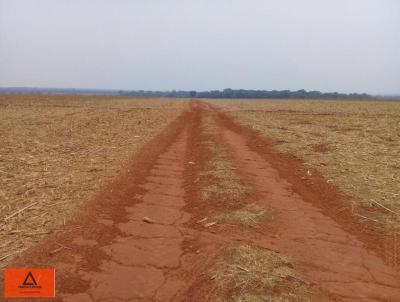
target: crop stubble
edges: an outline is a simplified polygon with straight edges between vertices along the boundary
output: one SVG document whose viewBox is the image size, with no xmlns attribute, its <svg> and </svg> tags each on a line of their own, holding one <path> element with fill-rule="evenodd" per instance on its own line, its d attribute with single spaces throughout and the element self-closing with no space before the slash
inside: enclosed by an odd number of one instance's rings
<svg viewBox="0 0 400 302">
<path fill-rule="evenodd" d="M 161 132 L 167 124 L 177 117 L 186 106 L 187 102 L 167 99 L 60 96 L 0 96 L 0 256 L 0 266 L 4 266 L 21 252 L 38 241 L 42 236 L 61 229 L 77 208 L 100 192 L 102 187 L 113 179 L 126 165 L 132 155 L 151 138 Z"/>
<path fill-rule="evenodd" d="M 336 186 L 350 198 L 353 212 L 362 221 L 366 221 L 393 235 L 390 240 L 396 240 L 400 231 L 400 195 L 399 191 L 400 175 L 400 102 L 375 101 L 271 100 L 250 101 L 246 100 L 237 100 L 229 101 L 212 101 L 226 110 L 239 121 L 255 130 L 259 133 L 273 139 L 278 142 L 277 150 L 294 154 L 301 158 L 310 169 L 309 174 L 315 169 L 322 173 L 328 181 Z M 398 251 L 390 251 L 391 255 L 393 262 L 398 263 Z M 393 244 L 397 246 L 396 242 L 388 242 L 389 250 Z"/>
</svg>

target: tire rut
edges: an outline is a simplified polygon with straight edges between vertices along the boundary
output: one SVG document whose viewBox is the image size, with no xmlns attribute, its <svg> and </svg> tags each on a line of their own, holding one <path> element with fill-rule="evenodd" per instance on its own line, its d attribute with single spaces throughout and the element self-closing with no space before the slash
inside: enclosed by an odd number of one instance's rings
<svg viewBox="0 0 400 302">
<path fill-rule="evenodd" d="M 221 136 L 231 150 L 234 157 L 238 163 L 242 177 L 252 184 L 259 197 L 258 203 L 265 206 L 272 207 L 277 218 L 274 224 L 276 228 L 276 235 L 265 240 L 261 240 L 259 244 L 278 251 L 293 258 L 297 269 L 315 288 L 344 301 L 400 301 L 400 283 L 399 274 L 373 252 L 368 250 L 362 242 L 354 236 L 348 233 L 336 222 L 331 218 L 323 214 L 321 210 L 310 203 L 304 201 L 302 197 L 294 191 L 292 185 L 280 176 L 278 172 L 262 155 L 249 147 L 249 140 L 245 135 L 227 128 L 223 123 L 219 123 Z"/>
<path fill-rule="evenodd" d="M 167 275 L 168 271 L 179 268 L 184 236 L 179 229 L 188 218 L 188 214 L 181 210 L 185 204 L 183 182 L 184 160 L 187 138 L 187 132 L 185 128 L 182 134 L 170 146 L 167 151 L 159 156 L 144 183 L 138 186 L 146 191 L 135 197 L 139 203 L 126 207 L 128 221 L 117 225 L 122 234 L 109 245 L 102 248 L 110 258 L 101 264 L 99 271 L 86 274 L 85 278 L 90 280 L 90 287 L 86 293 L 88 301 L 106 301 L 116 299 L 124 301 L 169 301 L 182 285 L 178 282 L 168 282 Z M 64 295 L 64 301 L 75 301 L 82 298 L 82 294 L 77 295 Z M 164 200 L 168 201 L 167 205 Z"/>
</svg>

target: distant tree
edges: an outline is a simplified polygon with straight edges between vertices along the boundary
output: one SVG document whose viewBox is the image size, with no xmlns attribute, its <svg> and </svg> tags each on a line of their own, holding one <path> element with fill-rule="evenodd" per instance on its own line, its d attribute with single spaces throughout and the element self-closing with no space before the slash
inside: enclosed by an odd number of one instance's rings
<svg viewBox="0 0 400 302">
<path fill-rule="evenodd" d="M 322 93 L 319 91 L 307 91 L 303 89 L 295 91 L 285 90 L 280 91 L 276 90 L 269 91 L 265 90 L 255 90 L 235 89 L 227 88 L 223 90 L 201 91 L 190 90 L 192 91 L 178 91 L 174 90 L 170 91 L 146 91 L 142 90 L 134 91 L 119 90 L 113 93 L 117 95 L 165 97 L 192 98 L 250 98 L 255 99 L 259 98 L 272 99 L 344 99 L 369 99 L 373 97 L 365 93 L 361 94 L 354 93 L 348 94 L 334 92 L 326 93 Z"/>
</svg>

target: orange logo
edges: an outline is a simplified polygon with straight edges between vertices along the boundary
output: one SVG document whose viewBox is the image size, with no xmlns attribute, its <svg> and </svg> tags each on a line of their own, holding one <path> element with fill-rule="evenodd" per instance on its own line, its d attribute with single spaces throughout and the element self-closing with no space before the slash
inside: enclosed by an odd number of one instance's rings
<svg viewBox="0 0 400 302">
<path fill-rule="evenodd" d="M 51 297 L 55 297 L 55 269 L 21 268 L 15 269 L 5 269 L 5 297 Z"/>
</svg>

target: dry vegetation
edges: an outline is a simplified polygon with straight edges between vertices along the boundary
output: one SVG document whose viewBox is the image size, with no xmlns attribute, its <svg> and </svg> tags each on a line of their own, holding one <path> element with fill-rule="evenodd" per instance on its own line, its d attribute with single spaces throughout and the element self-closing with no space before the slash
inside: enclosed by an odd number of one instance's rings
<svg viewBox="0 0 400 302">
<path fill-rule="evenodd" d="M 271 219 L 272 215 L 266 209 L 259 206 L 253 203 L 254 204 L 249 204 L 242 207 L 236 210 L 221 213 L 214 216 L 213 219 L 229 223 L 239 223 L 243 225 L 250 226 L 255 226 L 263 218 L 267 217 Z"/>
<path fill-rule="evenodd" d="M 215 122 L 211 116 L 207 116 L 202 123 L 203 130 L 208 139 L 205 142 L 206 146 L 210 152 L 212 157 L 204 171 L 201 175 L 201 177 L 208 181 L 208 185 L 201 188 L 202 200 L 209 201 L 216 203 L 222 203 L 226 207 L 235 207 L 242 199 L 248 190 L 241 182 L 235 171 L 236 170 L 225 149 L 220 144 L 216 142 L 218 133 Z"/>
<path fill-rule="evenodd" d="M 139 99 L 99 97 L 49 96 L 0 96 L 0 266 L 4 266 L 12 258 L 37 241 L 44 235 L 61 228 L 70 215 L 85 201 L 92 197 L 118 174 L 131 157 L 144 143 L 164 129 L 166 125 L 178 116 L 186 106 L 186 102 L 173 100 Z"/>
<path fill-rule="evenodd" d="M 299 278 L 293 269 L 289 259 L 275 252 L 265 249 L 248 245 L 234 246 L 226 248 L 216 261 L 209 273 L 217 288 L 230 294 L 233 302 L 260 302 L 269 301 L 273 302 L 284 301 L 308 301 L 305 295 L 307 284 Z M 282 286 L 284 282 L 291 285 Z"/>
<path fill-rule="evenodd" d="M 201 194 L 203 200 L 214 204 L 218 204 L 219 211 L 215 213 L 208 219 L 203 222 L 206 224 L 215 221 L 229 223 L 237 223 L 248 226 L 255 226 L 262 218 L 266 217 L 267 210 L 255 204 L 246 204 L 245 198 L 250 189 L 242 183 L 240 178 L 236 172 L 236 168 L 233 164 L 228 153 L 222 145 L 218 143 L 218 135 L 216 123 L 211 116 L 207 116 L 203 121 L 203 130 L 208 138 L 205 142 L 211 154 L 212 158 L 209 162 L 205 170 L 200 176 L 204 179 L 207 185 L 201 187 Z"/>
<path fill-rule="evenodd" d="M 326 177 L 327 181 L 336 185 L 353 199 L 355 213 L 359 204 L 380 209 L 366 219 L 377 222 L 377 226 L 384 225 L 392 230 L 400 227 L 400 102 L 366 101 L 287 101 L 280 100 L 261 101 L 215 101 L 214 103 L 231 112 L 234 117 L 262 134 L 274 139 L 280 143 L 278 149 L 295 154 L 303 159 L 307 165 L 320 171 Z"/>
</svg>

